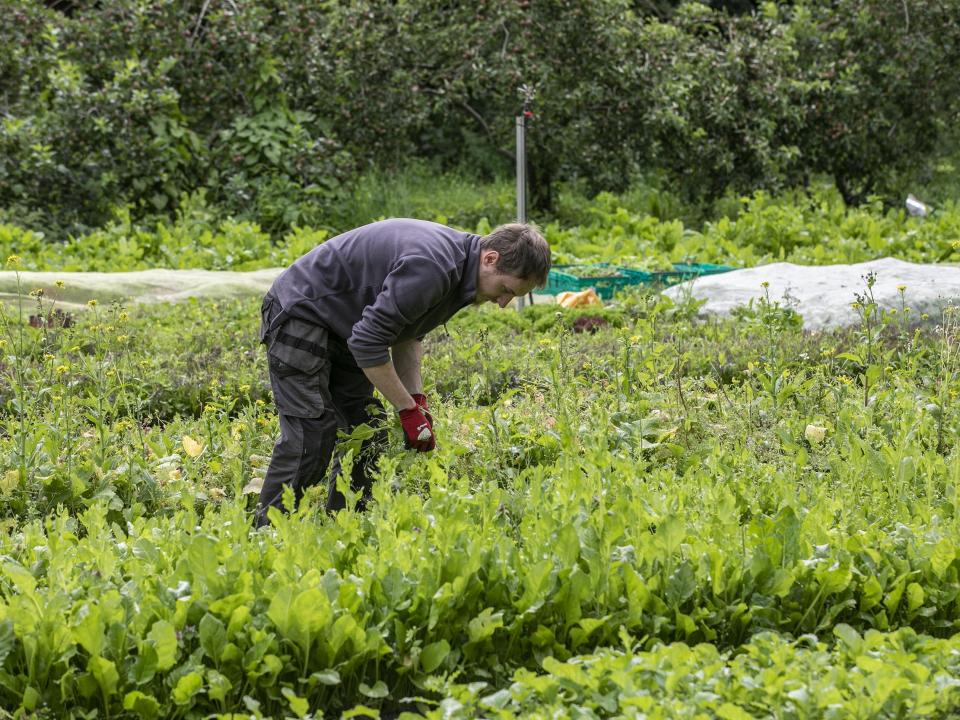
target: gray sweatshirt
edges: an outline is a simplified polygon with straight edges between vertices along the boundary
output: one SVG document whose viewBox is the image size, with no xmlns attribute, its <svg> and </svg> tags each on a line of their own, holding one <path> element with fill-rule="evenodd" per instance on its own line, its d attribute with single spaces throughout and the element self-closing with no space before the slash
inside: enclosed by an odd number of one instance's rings
<svg viewBox="0 0 960 720">
<path fill-rule="evenodd" d="M 281 317 L 294 317 L 320 325 L 345 340 L 359 367 L 364 368 L 384 364 L 390 359 L 389 348 L 399 342 L 420 338 L 476 299 L 480 237 L 431 222 L 411 219 L 390 219 L 362 226 L 332 238 L 301 257 L 277 277 L 270 291 L 282 307 Z"/>
</svg>

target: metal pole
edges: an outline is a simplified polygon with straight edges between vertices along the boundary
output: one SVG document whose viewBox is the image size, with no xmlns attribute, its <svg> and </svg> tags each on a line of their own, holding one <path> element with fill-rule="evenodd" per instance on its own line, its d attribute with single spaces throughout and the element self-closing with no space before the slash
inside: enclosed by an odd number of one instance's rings
<svg viewBox="0 0 960 720">
<path fill-rule="evenodd" d="M 516 117 L 516 186 L 517 208 L 517 222 L 526 223 L 526 170 L 525 147 L 525 132 L 526 118 L 524 112 Z M 517 298 L 517 311 L 522 311 L 525 305 L 525 298 L 521 296 Z"/>
<path fill-rule="evenodd" d="M 526 223 L 526 171 L 525 148 L 525 116 L 521 114 L 516 117 L 516 185 L 517 207 L 517 221 L 521 223 Z"/>
</svg>

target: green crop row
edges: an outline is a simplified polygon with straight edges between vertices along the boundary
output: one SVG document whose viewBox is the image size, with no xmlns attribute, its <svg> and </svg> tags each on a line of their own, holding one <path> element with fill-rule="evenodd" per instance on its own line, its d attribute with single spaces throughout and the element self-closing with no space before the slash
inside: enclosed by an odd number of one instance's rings
<svg viewBox="0 0 960 720">
<path fill-rule="evenodd" d="M 792 641 L 771 633 L 760 634 L 734 652 L 719 652 L 711 645 L 664 644 L 646 652 L 632 650 L 633 639 L 624 634 L 626 650 L 605 650 L 564 663 L 545 659 L 542 674 L 520 669 L 509 686 L 492 693 L 484 682 L 438 687 L 450 694 L 424 715 L 409 715 L 433 719 L 485 717 L 495 718 L 608 717 L 667 719 L 718 717 L 724 720 L 748 720 L 755 717 L 800 718 L 887 718 L 944 716 L 960 704 L 960 646 L 957 638 L 942 640 L 919 636 L 907 629 L 887 634 L 870 630 L 862 636 L 847 624 L 834 627 L 830 644 L 810 635 Z"/>
<path fill-rule="evenodd" d="M 637 579 L 647 573 L 620 544 L 599 555 L 605 540 L 620 542 L 634 538 L 613 535 L 579 538 L 578 522 L 598 524 L 601 510 L 559 527 L 551 517 L 529 518 L 517 539 L 496 504 L 502 498 L 488 488 L 474 488 L 479 502 L 444 483 L 434 464 L 424 471 L 438 481 L 428 502 L 378 489 L 379 507 L 368 517 L 346 513 L 323 525 L 306 515 L 279 523 L 275 533 L 250 533 L 243 510 L 233 507 L 201 517 L 185 509 L 169 520 L 141 517 L 121 525 L 110 522 L 102 505 L 73 518 L 61 515 L 26 525 L 2 543 L 3 602 L 0 606 L 0 693 L 6 705 L 67 717 L 72 708 L 98 708 L 113 715 L 122 708 L 155 717 L 162 707 L 191 718 L 248 705 L 268 714 L 344 707 L 363 697 L 396 707 L 406 697 L 437 689 L 431 676 L 481 680 L 493 688 L 510 687 L 513 668 L 542 666 L 559 677 L 574 653 L 619 643 L 626 632 L 647 648 L 686 636 L 673 622 L 683 616 L 685 571 L 692 590 L 696 582 L 684 555 L 696 557 L 691 531 L 676 525 L 675 540 L 652 538 L 635 550 L 674 565 L 662 602 Z M 739 614 L 777 612 L 776 590 L 757 588 Z M 820 590 L 842 602 L 844 583 L 824 556 Z M 686 678 L 685 668 L 666 665 L 666 695 Z M 953 688 L 958 681 L 955 657 L 940 660 Z M 817 633 L 846 632 L 843 626 L 820 616 Z M 541 689 L 550 702 L 549 688 L 522 673 L 533 696 Z M 746 568 L 752 561 L 731 550 L 726 561 Z M 775 533 L 790 525 L 778 517 L 770 528 Z M 746 684 L 751 676 L 743 666 L 736 680 Z M 717 656 L 713 644 L 697 654 Z M 737 623 L 736 614 L 715 620 Z M 930 702 L 919 692 L 915 702 Z"/>
<path fill-rule="evenodd" d="M 688 261 L 728 263 L 743 267 L 785 260 L 801 264 L 853 263 L 889 256 L 916 262 L 960 261 L 960 209 L 953 203 L 937 209 L 930 218 L 911 218 L 901 209 L 890 210 L 877 203 L 849 209 L 836 194 L 824 190 L 773 197 L 761 192 L 737 200 L 728 210 L 728 214 L 697 229 L 685 226 L 681 220 L 650 214 L 651 208 L 624 196 L 602 193 L 585 206 L 545 225 L 545 234 L 553 247 L 556 262 L 618 261 L 643 269 L 668 269 L 671 262 Z M 0 224 L 0 257 L 19 256 L 21 270 L 128 271 L 157 267 L 244 270 L 284 266 L 326 239 L 331 233 L 326 230 L 296 229 L 276 243 L 254 223 L 219 219 L 200 197 L 184 204 L 175 223 L 150 226 L 134 223 L 126 212 L 102 229 L 64 243 L 50 243 L 40 234 L 11 225 Z M 483 216 L 467 229 L 485 234 L 492 223 Z M 439 213 L 431 219 L 447 223 L 448 217 Z"/>
<path fill-rule="evenodd" d="M 264 391 L 265 363 L 256 343 L 256 300 L 131 308 L 92 306 L 69 327 L 31 327 L 17 315 L 4 314 L 0 372 L 8 389 L 0 413 L 0 485 L 5 531 L 0 537 L 0 706 L 39 717 L 321 716 L 363 704 L 387 715 L 399 712 L 537 715 L 539 706 L 580 705 L 584 716 L 657 711 L 665 717 L 738 716 L 781 705 L 782 717 L 933 715 L 952 701 L 959 678 L 953 656 L 960 614 L 960 488 L 958 315 L 948 310 L 935 330 L 915 330 L 904 316 L 866 305 L 861 328 L 831 333 L 803 333 L 794 314 L 764 301 L 725 321 L 696 321 L 696 307 L 637 291 L 602 311 L 566 311 L 538 304 L 522 313 L 470 310 L 429 337 L 425 372 L 441 445 L 430 457 L 405 452 L 393 425 L 369 512 L 323 513 L 324 487 L 309 491 L 300 513 L 253 532 L 249 517 L 277 425 Z M 805 697 L 777 674 L 812 667 Z M 662 675 L 625 671 L 646 663 Z M 868 670 L 884 687 L 869 694 Z M 886 680 L 899 668 L 909 685 Z"/>
<path fill-rule="evenodd" d="M 133 223 L 127 210 L 104 228 L 61 243 L 49 242 L 43 234 L 0 222 L 0 255 L 21 259 L 17 266 L 25 270 L 93 271 L 105 272 L 133 271 L 159 267 L 178 269 L 194 268 L 241 271 L 267 267 L 285 266 L 326 239 L 330 234 L 323 230 L 295 230 L 285 236 L 283 243 L 278 244 L 255 223 L 244 221 L 218 220 L 201 200 L 185 204 L 174 223 L 158 223 L 152 227 Z"/>
<path fill-rule="evenodd" d="M 728 263 L 744 267 L 779 261 L 816 265 L 836 263 L 855 263 L 888 256 L 915 262 L 939 262 L 960 260 L 960 209 L 951 203 L 926 218 L 911 218 L 901 209 L 886 210 L 880 202 L 849 209 L 835 194 L 824 191 L 807 194 L 794 194 L 772 197 L 762 192 L 741 199 L 729 215 L 704 224 L 700 229 L 687 228 L 680 220 L 663 220 L 625 206 L 624 198 L 603 192 L 587 208 L 592 220 L 575 226 L 547 225 L 546 233 L 557 253 L 558 262 L 589 258 L 627 263 L 643 269 L 669 269 L 669 262 L 690 261 Z"/>
</svg>

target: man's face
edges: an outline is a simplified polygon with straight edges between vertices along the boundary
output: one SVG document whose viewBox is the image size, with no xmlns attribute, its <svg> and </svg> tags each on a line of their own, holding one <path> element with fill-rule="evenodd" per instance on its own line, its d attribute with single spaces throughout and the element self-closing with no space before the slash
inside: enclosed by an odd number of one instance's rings
<svg viewBox="0 0 960 720">
<path fill-rule="evenodd" d="M 487 302 L 496 302 L 501 308 L 506 306 L 513 298 L 526 295 L 532 291 L 537 285 L 536 281 L 520 278 L 497 271 L 495 266 L 499 256 L 498 252 L 490 250 L 481 254 L 481 260 L 478 273 L 477 295 L 474 304 L 481 304 Z"/>
</svg>

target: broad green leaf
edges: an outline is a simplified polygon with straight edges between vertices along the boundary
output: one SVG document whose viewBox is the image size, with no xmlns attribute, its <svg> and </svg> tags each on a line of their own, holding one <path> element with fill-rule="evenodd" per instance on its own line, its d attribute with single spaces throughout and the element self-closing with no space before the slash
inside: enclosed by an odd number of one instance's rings
<svg viewBox="0 0 960 720">
<path fill-rule="evenodd" d="M 352 616 L 348 614 L 341 614 L 333 624 L 327 639 L 332 650 L 335 655 L 346 647 L 350 653 L 362 649 L 365 645 L 366 637 L 363 630 Z"/>
<path fill-rule="evenodd" d="M 663 547 L 665 552 L 669 555 L 675 553 L 680 547 L 686 535 L 686 530 L 685 525 L 682 519 L 675 515 L 670 515 L 661 521 L 656 530 L 656 537 L 659 544 Z"/>
<path fill-rule="evenodd" d="M 684 560 L 670 576 L 667 580 L 665 591 L 666 600 L 671 607 L 677 608 L 689 599 L 693 594 L 697 588 L 695 573 L 691 562 Z"/>
<path fill-rule="evenodd" d="M 437 669 L 450 652 L 450 644 L 445 640 L 441 640 L 430 644 L 425 647 L 420 654 L 420 659 L 421 669 L 427 673 L 431 673 Z"/>
<path fill-rule="evenodd" d="M 102 655 L 105 628 L 101 615 L 101 607 L 95 603 L 86 603 L 79 609 L 80 619 L 73 629 L 74 639 L 93 657 Z"/>
<path fill-rule="evenodd" d="M 208 669 L 206 673 L 207 691 L 207 695 L 212 699 L 222 702 L 226 700 L 227 693 L 234 687 L 232 683 L 224 674 L 212 669 Z"/>
<path fill-rule="evenodd" d="M 311 678 L 314 679 L 321 684 L 329 686 L 334 686 L 340 684 L 341 680 L 339 673 L 335 670 L 330 669 L 328 670 L 320 671 L 312 673 Z"/>
<path fill-rule="evenodd" d="M 766 580 L 763 587 L 763 593 L 779 597 L 785 597 L 789 592 L 795 581 L 793 572 L 782 568 L 777 568 Z"/>
<path fill-rule="evenodd" d="M 682 632 L 684 637 L 688 638 L 697 631 L 697 627 L 693 619 L 688 615 L 678 611 L 675 612 L 675 622 L 678 632 Z"/>
<path fill-rule="evenodd" d="M 899 606 L 905 586 L 902 576 L 894 582 L 890 588 L 884 601 L 884 605 L 892 619 L 894 614 Z"/>
<path fill-rule="evenodd" d="M 32 574 L 24 567 L 20 563 L 7 559 L 2 564 L 2 569 L 4 574 L 15 586 L 20 593 L 27 595 L 32 594 L 36 587 L 36 580 Z"/>
<path fill-rule="evenodd" d="M 594 631 L 603 626 L 607 625 L 608 618 L 604 617 L 605 618 L 583 618 L 577 623 L 584 631 L 586 637 L 589 637 Z"/>
<path fill-rule="evenodd" d="M 753 720 L 754 716 L 744 710 L 738 706 L 727 702 L 726 702 L 717 707 L 717 717 L 721 718 L 724 720 Z"/>
<path fill-rule="evenodd" d="M 847 647 L 851 655 L 855 655 L 859 654 L 863 641 L 859 633 L 849 625 L 844 623 L 839 623 L 833 629 L 833 634 L 843 642 Z"/>
<path fill-rule="evenodd" d="M 114 663 L 100 656 L 91 657 L 88 663 L 88 669 L 96 680 L 105 698 L 111 696 L 116 689 L 119 681 L 119 674 Z"/>
<path fill-rule="evenodd" d="M 158 620 L 153 625 L 147 636 L 148 640 L 152 645 L 156 653 L 157 658 L 156 669 L 161 672 L 170 669 L 175 664 L 177 656 L 177 635 L 174 626 L 166 620 Z"/>
<path fill-rule="evenodd" d="M 350 720 L 353 718 L 359 717 L 370 718 L 374 720 L 379 720 L 380 716 L 380 712 L 378 710 L 362 705 L 357 705 L 352 708 L 341 713 L 340 720 Z M 361 688 L 365 687 L 361 682 Z"/>
<path fill-rule="evenodd" d="M 152 720 L 158 716 L 160 706 L 158 701 L 153 697 L 138 690 L 129 692 L 124 696 L 123 705 L 124 709 L 133 712 L 140 718 L 147 720 Z"/>
<path fill-rule="evenodd" d="M 203 678 L 198 672 L 192 671 L 181 677 L 172 691 L 171 696 L 174 702 L 179 705 L 185 705 L 191 702 L 194 696 L 202 690 L 203 686 Z"/>
<path fill-rule="evenodd" d="M 294 598 L 291 609 L 298 619 L 298 624 L 303 628 L 303 632 L 308 632 L 315 635 L 326 628 L 332 619 L 332 609 L 326 593 L 317 588 L 310 588 L 301 592 Z"/>
<path fill-rule="evenodd" d="M 925 595 L 923 587 L 916 582 L 912 582 L 907 587 L 907 593 L 908 611 L 912 613 L 921 607 L 924 603 Z"/>
<path fill-rule="evenodd" d="M 544 596 L 552 586 L 554 563 L 549 559 L 543 559 L 526 568 L 522 576 L 524 584 L 524 593 L 516 603 L 516 608 L 522 612 L 533 612 L 542 605 Z"/>
<path fill-rule="evenodd" d="M 624 573 L 625 584 L 628 592 L 628 598 L 631 610 L 638 621 L 643 610 L 646 609 L 651 600 L 651 593 L 642 577 L 630 567 L 626 567 Z"/>
<path fill-rule="evenodd" d="M 309 703 L 306 699 L 299 697 L 291 688 L 285 687 L 280 690 L 288 702 L 292 711 L 297 717 L 302 718 L 306 716 L 309 712 Z"/>
<path fill-rule="evenodd" d="M 298 645 L 302 652 L 307 652 L 310 646 L 321 631 L 326 629 L 332 617 L 332 610 L 327 594 L 316 588 L 310 588 L 297 594 L 293 588 L 285 587 L 277 591 L 272 600 L 267 614 L 280 633 Z"/>
<path fill-rule="evenodd" d="M 547 656 L 542 662 L 543 669 L 553 677 L 569 681 L 574 684 L 582 687 L 589 684 L 589 676 L 581 667 L 576 664 L 568 662 L 563 662 L 552 656 Z"/>
<path fill-rule="evenodd" d="M 496 710 L 503 710 L 510 702 L 512 697 L 509 691 L 505 689 L 502 689 L 492 694 L 479 699 L 482 706 Z"/>
<path fill-rule="evenodd" d="M 822 587 L 824 595 L 828 595 L 840 592 L 848 586 L 852 578 L 852 572 L 849 563 L 845 562 L 838 562 L 829 568 L 824 570 L 817 570 L 816 575 Z"/>
<path fill-rule="evenodd" d="M 535 647 L 541 648 L 551 646 L 556 640 L 554 630 L 543 625 L 539 625 L 537 629 L 531 634 L 529 636 L 531 644 Z"/>
<path fill-rule="evenodd" d="M 228 637 L 233 637 L 239 632 L 241 628 L 245 627 L 249 621 L 251 615 L 250 608 L 244 605 L 236 608 L 231 612 L 227 628 Z"/>
<path fill-rule="evenodd" d="M 293 613 L 292 604 L 294 596 L 294 588 L 288 585 L 280 588 L 274 593 L 267 611 L 267 616 L 282 636 L 289 636 L 291 633 L 291 629 L 296 623 L 296 618 Z"/>
<path fill-rule="evenodd" d="M 138 558 L 146 560 L 151 563 L 159 563 L 160 555 L 156 545 L 146 538 L 139 538 L 133 545 L 133 555 Z"/>
<path fill-rule="evenodd" d="M 206 586 L 211 593 L 218 594 L 224 583 L 224 577 L 220 572 L 216 542 L 210 537 L 203 535 L 195 535 L 187 546 L 181 567 L 187 568 L 194 578 L 194 586 L 201 584 Z"/>
<path fill-rule="evenodd" d="M 41 701 L 42 697 L 39 691 L 32 686 L 28 685 L 23 692 L 21 703 L 24 709 L 32 712 Z"/>
<path fill-rule="evenodd" d="M 232 613 L 241 608 L 245 609 L 249 611 L 249 605 L 253 603 L 255 599 L 254 595 L 250 592 L 245 591 L 236 593 L 226 596 L 214 601 L 209 604 L 209 611 L 219 618 L 232 618 Z"/>
<path fill-rule="evenodd" d="M 359 685 L 359 692 L 367 697 L 375 699 L 381 699 L 389 696 L 389 689 L 383 681 L 378 681 L 371 687 L 362 682 Z"/>
<path fill-rule="evenodd" d="M 868 610 L 876 606 L 881 600 L 883 596 L 883 589 L 876 577 L 871 574 L 864 583 L 860 600 L 860 610 Z"/>
<path fill-rule="evenodd" d="M 471 642 L 476 642 L 491 637 L 498 628 L 503 627 L 503 612 L 494 612 L 492 608 L 485 608 L 478 616 L 470 620 L 468 624 L 469 637 Z"/>
<path fill-rule="evenodd" d="M 239 647 L 234 643 L 228 642 L 224 647 L 221 657 L 221 663 L 240 663 L 243 657 L 243 653 Z"/>
<path fill-rule="evenodd" d="M 200 621 L 198 628 L 200 643 L 204 651 L 215 663 L 219 663 L 225 646 L 227 642 L 227 637 L 224 625 L 221 621 L 210 613 L 206 613 Z"/>
<path fill-rule="evenodd" d="M 576 562 L 580 554 L 580 540 L 576 530 L 573 525 L 568 523 L 563 526 L 557 534 L 556 540 L 553 549 L 563 565 L 568 566 Z"/>
<path fill-rule="evenodd" d="M 132 678 L 137 685 L 143 685 L 150 682 L 154 677 L 156 673 L 158 665 L 158 656 L 155 647 L 148 642 L 144 642 L 139 649 L 137 659 L 133 667 L 132 674 Z"/>
<path fill-rule="evenodd" d="M 946 538 L 942 538 L 936 545 L 930 559 L 932 569 L 938 578 L 943 578 L 947 570 L 955 558 L 956 554 L 954 544 Z"/>
</svg>

